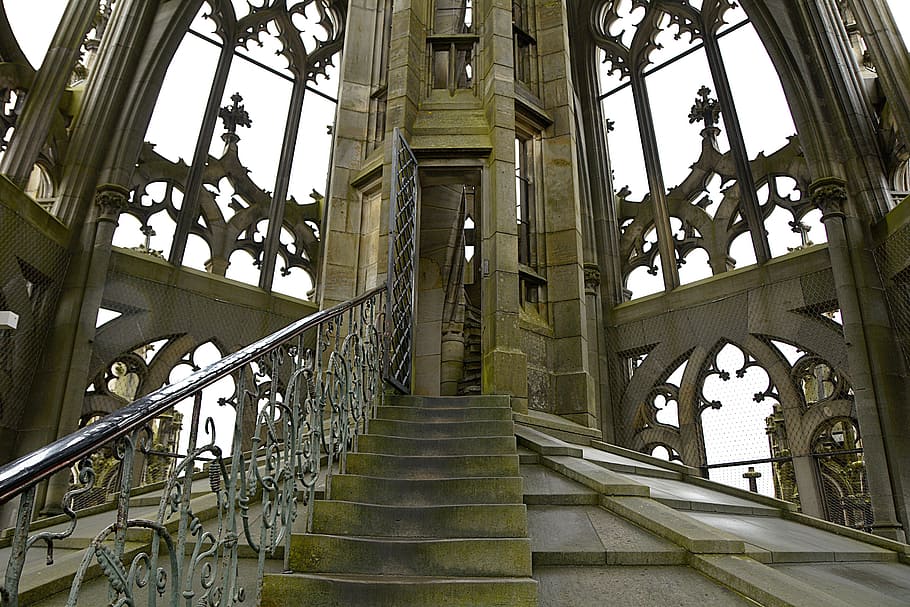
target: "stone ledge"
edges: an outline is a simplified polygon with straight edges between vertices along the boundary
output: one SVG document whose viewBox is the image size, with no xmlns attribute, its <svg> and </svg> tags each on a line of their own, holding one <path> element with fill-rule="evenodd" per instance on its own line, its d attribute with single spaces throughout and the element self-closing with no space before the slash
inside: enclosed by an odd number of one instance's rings
<svg viewBox="0 0 910 607">
<path fill-rule="evenodd" d="M 547 467 L 603 495 L 614 496 L 631 496 L 649 498 L 650 494 L 650 488 L 630 480 L 625 477 L 585 460 L 566 456 L 543 456 L 542 463 Z"/>
<path fill-rule="evenodd" d="M 746 545 L 742 540 L 729 535 L 649 498 L 621 496 L 614 497 L 602 496 L 601 503 L 606 509 L 665 539 L 669 540 L 695 554 L 744 554 Z"/>
<path fill-rule="evenodd" d="M 827 607 L 853 607 L 852 605 L 774 569 L 745 556 L 727 555 L 690 555 L 689 564 L 698 571 L 759 603 L 765 607 L 817 607 L 823 605 Z"/>
<path fill-rule="evenodd" d="M 582 457 L 583 453 L 582 449 L 568 445 L 544 433 L 527 426 L 520 425 L 516 425 L 515 432 L 519 445 L 524 446 L 541 455 L 550 456 L 569 456 L 578 458 Z"/>
</svg>

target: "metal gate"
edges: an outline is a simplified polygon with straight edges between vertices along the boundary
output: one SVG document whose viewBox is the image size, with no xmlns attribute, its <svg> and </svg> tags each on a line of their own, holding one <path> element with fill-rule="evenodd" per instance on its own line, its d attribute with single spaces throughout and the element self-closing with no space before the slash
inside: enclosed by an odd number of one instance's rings
<svg viewBox="0 0 910 607">
<path fill-rule="evenodd" d="M 416 157 L 397 127 L 394 132 L 392 155 L 392 185 L 390 205 L 388 278 L 388 304 L 387 317 L 389 324 L 390 344 L 386 369 L 386 379 L 400 391 L 410 394 L 416 298 L 416 262 L 418 231 L 418 182 Z"/>
</svg>

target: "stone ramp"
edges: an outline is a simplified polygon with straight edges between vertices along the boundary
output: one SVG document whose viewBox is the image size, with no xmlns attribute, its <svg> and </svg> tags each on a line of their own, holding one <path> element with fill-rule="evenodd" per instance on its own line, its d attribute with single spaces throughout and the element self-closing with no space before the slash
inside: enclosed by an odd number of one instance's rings
<svg viewBox="0 0 910 607">
<path fill-rule="evenodd" d="M 532 579 L 530 541 L 527 537 L 527 513 L 522 501 L 521 478 L 508 397 L 458 397 L 397 397 L 386 400 L 358 445 L 358 452 L 348 455 L 346 474 L 334 476 L 328 493 L 330 499 L 318 501 L 315 507 L 311 533 L 293 536 L 290 558 L 292 573 L 265 576 L 262 606 L 296 606 L 304 596 L 307 605 L 420 606 L 536 606 L 537 583 Z"/>
<path fill-rule="evenodd" d="M 577 606 L 599 604 L 608 595 L 611 603 L 633 606 L 666 605 L 701 607 L 720 605 L 761 605 L 783 607 L 910 605 L 910 546 L 796 514 L 794 505 L 692 477 L 694 470 L 601 443 L 596 447 L 568 443 L 534 428 L 516 426 L 534 562 L 534 577 L 539 580 L 539 605 Z"/>
</svg>

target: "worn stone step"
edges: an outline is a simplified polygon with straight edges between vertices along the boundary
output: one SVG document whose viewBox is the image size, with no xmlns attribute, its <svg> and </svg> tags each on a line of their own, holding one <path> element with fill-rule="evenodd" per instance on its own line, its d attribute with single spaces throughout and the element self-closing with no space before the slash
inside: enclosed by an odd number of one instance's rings
<svg viewBox="0 0 910 607">
<path fill-rule="evenodd" d="M 288 607 L 301 605 L 301 597 L 306 597 L 306 605 L 313 607 L 335 607 L 339 605 L 383 607 L 502 607 L 537 607 L 537 582 L 529 578 L 502 578 L 385 576 L 296 574 L 265 575 L 262 607 Z"/>
<path fill-rule="evenodd" d="M 415 506 L 441 504 L 513 504 L 520 503 L 522 498 L 522 480 L 519 476 L 505 477 L 487 477 L 432 479 L 402 479 L 345 474 L 332 476 L 332 499 L 387 505 L 411 505 Z"/>
<path fill-rule="evenodd" d="M 369 432 L 374 434 L 418 438 L 445 438 L 495 436 L 514 436 L 514 426 L 512 421 L 495 420 L 473 421 L 414 421 L 379 419 L 374 419 L 369 422 Z"/>
<path fill-rule="evenodd" d="M 510 397 L 503 395 L 443 396 L 421 396 L 391 395 L 384 398 L 383 405 L 416 407 L 417 408 L 458 408 L 477 407 L 500 408 L 511 409 Z"/>
<path fill-rule="evenodd" d="M 495 576 L 518 577 L 531 575 L 531 561 L 530 540 L 522 538 L 410 539 L 349 537 L 317 534 L 294 534 L 291 544 L 290 563 L 293 570 L 314 573 L 342 572 L 346 574 L 491 577 Z"/>
<path fill-rule="evenodd" d="M 413 421 L 486 421 L 491 420 L 508 421 L 512 419 L 512 413 L 510 408 L 500 407 L 452 407 L 448 408 L 436 407 L 388 406 L 383 405 L 377 408 L 377 418 L 382 419 Z"/>
<path fill-rule="evenodd" d="M 362 453 L 373 453 L 395 455 L 474 455 L 497 454 L 514 454 L 516 450 L 516 442 L 514 437 L 469 437 L 447 438 L 418 438 L 386 436 L 371 433 L 360 437 L 358 441 L 358 451 Z"/>
<path fill-rule="evenodd" d="M 332 500 L 315 502 L 313 517 L 313 531 L 319 534 L 376 537 L 453 538 L 462 537 L 487 538 L 504 538 L 523 537 L 527 535 L 527 515 L 525 506 L 517 504 L 486 504 L 431 506 L 403 506 L 379 505 Z"/>
<path fill-rule="evenodd" d="M 409 479 L 452 478 L 474 477 L 517 476 L 519 472 L 518 455 L 481 455 L 441 456 L 406 456 L 365 453 L 352 453 L 347 456 L 347 473 L 352 474 Z"/>
</svg>

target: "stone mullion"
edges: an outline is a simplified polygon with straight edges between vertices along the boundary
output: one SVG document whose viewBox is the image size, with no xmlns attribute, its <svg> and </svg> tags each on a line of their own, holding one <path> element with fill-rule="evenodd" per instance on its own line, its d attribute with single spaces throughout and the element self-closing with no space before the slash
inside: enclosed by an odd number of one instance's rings
<svg viewBox="0 0 910 607">
<path fill-rule="evenodd" d="M 905 146 L 910 148 L 910 93 L 910 54 L 902 42 L 902 38 L 889 8 L 883 0 L 849 0 L 850 7 L 858 21 L 865 41 L 874 63 L 879 82 L 888 100 L 890 108 L 895 118 Z"/>
<path fill-rule="evenodd" d="M 893 454 L 889 454 L 889 447 L 896 448 L 883 421 L 882 410 L 888 407 L 901 407 L 903 403 L 885 402 L 888 389 L 882 385 L 882 378 L 877 379 L 872 356 L 880 361 L 894 357 L 893 350 L 883 349 L 870 338 L 867 329 L 866 308 L 874 304 L 864 296 L 858 283 L 853 250 L 861 248 L 862 242 L 853 242 L 848 233 L 846 212 L 847 194 L 845 181 L 835 178 L 825 178 L 813 182 L 810 187 L 813 203 L 822 210 L 822 218 L 828 238 L 828 248 L 838 301 L 843 317 L 843 324 L 858 420 L 863 439 L 867 478 L 874 516 L 873 531 L 877 534 L 904 542 L 906 535 L 896 508 L 900 485 L 893 485 L 899 472 L 892 464 Z"/>
<path fill-rule="evenodd" d="M 33 168 L 46 142 L 50 128 L 80 53 L 81 46 L 98 8 L 98 0 L 77 0 L 68 3 L 44 60 L 26 97 L 22 113 L 17 122 L 14 135 L 0 167 L 0 171 L 22 188 L 27 184 Z"/>
<path fill-rule="evenodd" d="M 686 368 L 680 381 L 677 404 L 680 442 L 679 447 L 679 454 L 685 465 L 702 469 L 708 464 L 702 422 L 702 412 L 700 408 L 700 396 L 703 392 L 704 377 L 702 371 L 709 359 L 710 353 L 703 346 L 699 346 L 694 349 L 689 357 Z M 674 369 L 668 369 L 672 373 Z"/>
<path fill-rule="evenodd" d="M 717 94 L 735 164 L 740 195 L 740 208 L 749 228 L 757 262 L 761 264 L 772 258 L 763 219 L 742 130 L 733 98 L 732 91 L 716 35 L 712 31 L 704 36 L 705 48 L 710 70 L 717 90 Z"/>
<path fill-rule="evenodd" d="M 658 247 L 661 263 L 665 290 L 672 290 L 680 284 L 665 187 L 647 85 L 642 74 L 633 74 L 630 78 L 647 173 L 656 231 L 658 238 Z"/>
<path fill-rule="evenodd" d="M 184 195 L 169 257 L 169 262 L 177 266 L 182 265 L 189 233 L 195 223 L 199 210 L 199 199 L 211 144 L 220 108 L 234 56 L 233 37 L 226 36 L 227 42 L 222 46 L 213 82 L 211 87 L 197 141 L 191 166 L 187 178 Z"/>
<path fill-rule="evenodd" d="M 273 281 L 287 196 L 306 90 L 306 79 L 298 74 L 294 82 L 288 116 L 286 121 L 278 174 L 271 202 L 268 221 L 268 231 L 262 258 L 259 285 L 264 290 L 271 290 Z"/>
</svg>

